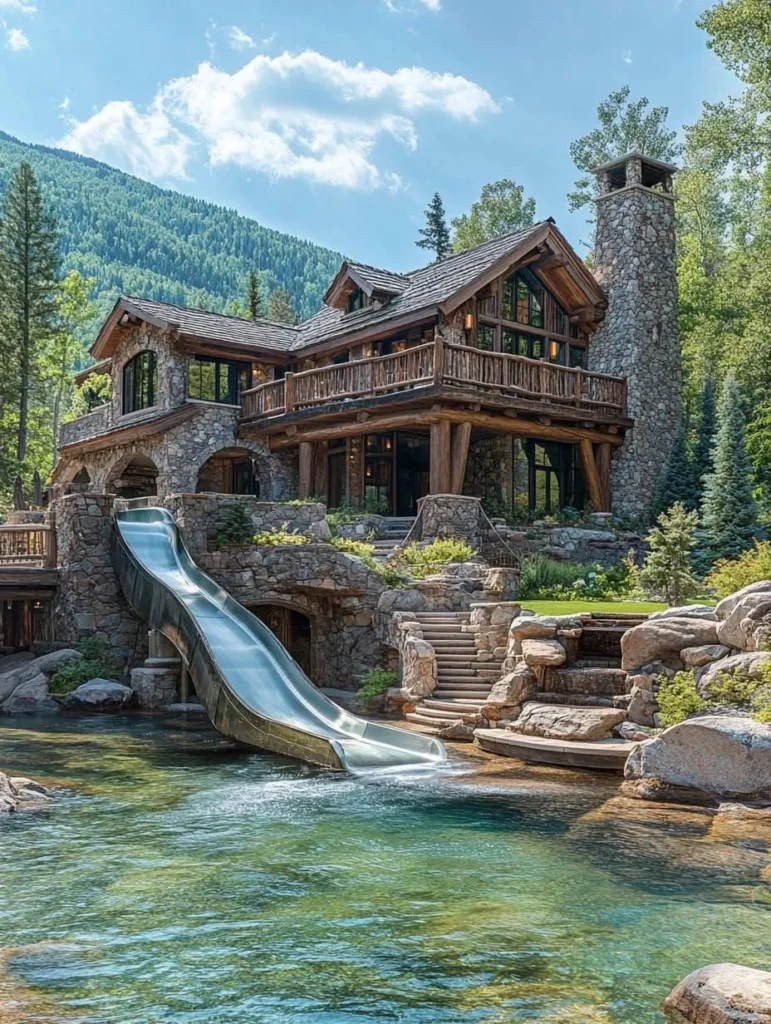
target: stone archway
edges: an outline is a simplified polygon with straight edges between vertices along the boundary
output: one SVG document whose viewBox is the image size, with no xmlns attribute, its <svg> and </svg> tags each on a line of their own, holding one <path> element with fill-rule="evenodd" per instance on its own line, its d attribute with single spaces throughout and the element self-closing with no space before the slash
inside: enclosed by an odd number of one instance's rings
<svg viewBox="0 0 771 1024">
<path fill-rule="evenodd" d="M 249 604 L 249 610 L 261 620 L 276 636 L 309 678 L 313 680 L 313 629 L 310 617 L 304 612 L 286 603 Z"/>
<path fill-rule="evenodd" d="M 124 499 L 155 496 L 158 492 L 157 482 L 159 471 L 154 461 L 146 455 L 135 454 L 130 456 L 126 456 L 113 466 L 107 477 L 107 487 L 109 491 Z"/>
<path fill-rule="evenodd" d="M 91 482 L 91 478 L 87 468 L 83 465 L 72 478 L 71 482 L 80 485 L 89 485 Z"/>
<path fill-rule="evenodd" d="M 260 498 L 265 490 L 265 484 L 261 477 L 261 467 L 254 453 L 247 448 L 232 446 L 218 449 L 208 457 L 199 469 L 196 486 L 196 493 L 213 492 L 223 494 L 234 494 L 251 495 Z"/>
</svg>

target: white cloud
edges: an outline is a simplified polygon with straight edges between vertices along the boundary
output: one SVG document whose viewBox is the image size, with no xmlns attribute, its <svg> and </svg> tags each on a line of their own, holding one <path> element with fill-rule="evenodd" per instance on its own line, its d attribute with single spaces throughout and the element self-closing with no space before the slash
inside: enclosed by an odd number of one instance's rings
<svg viewBox="0 0 771 1024">
<path fill-rule="evenodd" d="M 0 0 L 0 10 L 8 10 L 17 11 L 26 14 L 31 14 L 37 11 L 36 5 L 25 0 Z"/>
<path fill-rule="evenodd" d="M 413 118 L 428 113 L 470 123 L 501 109 L 485 89 L 462 76 L 436 73 L 420 67 L 401 68 L 394 72 L 332 60 L 313 50 L 296 54 L 258 55 L 232 75 L 203 62 L 194 74 L 174 79 L 161 89 L 147 114 L 140 113 L 131 103 L 110 103 L 86 122 L 73 124 L 63 145 L 117 163 L 143 176 L 183 176 L 193 139 L 205 145 L 211 164 L 232 164 L 277 178 L 300 178 L 350 188 L 399 187 L 399 176 L 376 163 L 375 150 L 381 140 L 391 139 L 410 151 L 418 146 L 418 130 Z"/>
<path fill-rule="evenodd" d="M 6 40 L 6 48 L 12 51 L 22 51 L 30 48 L 30 44 L 29 40 L 23 31 L 17 28 L 12 28 L 8 30 Z"/>
<path fill-rule="evenodd" d="M 230 47 L 236 50 L 253 49 L 256 45 L 255 40 L 237 25 L 232 25 L 229 31 L 228 39 Z"/>
<path fill-rule="evenodd" d="M 409 14 L 415 14 L 416 10 L 414 6 L 403 6 L 395 0 L 383 0 L 385 5 L 391 13 L 400 14 L 406 13 Z M 441 10 L 441 0 L 417 0 L 418 3 L 421 4 L 430 11 L 437 12 Z"/>
<path fill-rule="evenodd" d="M 434 11 L 439 11 L 441 8 L 441 0 L 419 0 L 419 2 L 423 3 L 429 10 Z"/>
<path fill-rule="evenodd" d="M 143 178 L 185 178 L 191 140 L 174 127 L 155 101 L 147 114 L 141 114 L 129 101 L 112 101 L 84 122 L 70 121 L 70 131 L 57 143 L 62 147 L 112 164 Z"/>
<path fill-rule="evenodd" d="M 623 59 L 626 64 L 633 64 L 632 51 L 630 50 L 625 50 L 623 54 Z"/>
<path fill-rule="evenodd" d="M 58 109 L 65 113 L 69 110 L 71 103 L 70 96 L 65 95 L 62 100 L 60 104 L 58 105 Z"/>
</svg>

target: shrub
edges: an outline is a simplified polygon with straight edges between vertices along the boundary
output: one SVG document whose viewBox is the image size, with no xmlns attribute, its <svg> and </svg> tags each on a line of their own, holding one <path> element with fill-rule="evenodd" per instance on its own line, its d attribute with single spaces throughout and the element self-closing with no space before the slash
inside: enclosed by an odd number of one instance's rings
<svg viewBox="0 0 771 1024">
<path fill-rule="evenodd" d="M 521 567 L 519 594 L 522 599 L 577 600 L 605 600 L 615 597 L 627 596 L 635 590 L 637 580 L 636 575 L 637 571 L 631 554 L 614 566 L 588 565 L 556 561 L 537 553 L 524 560 Z"/>
<path fill-rule="evenodd" d="M 349 538 L 333 537 L 331 541 L 332 545 L 340 551 L 354 555 L 360 558 L 368 564 L 374 561 L 374 546 L 365 542 Z"/>
<path fill-rule="evenodd" d="M 121 670 L 110 653 L 109 643 L 96 638 L 85 638 L 73 646 L 82 656 L 82 660 L 64 665 L 51 677 L 50 688 L 52 693 L 63 694 L 70 692 L 82 684 L 96 678 L 116 679 Z"/>
<path fill-rule="evenodd" d="M 388 500 L 384 497 L 379 495 L 367 494 L 365 498 L 365 512 L 368 514 L 374 514 L 384 516 L 388 515 L 389 509 L 389 505 Z"/>
<path fill-rule="evenodd" d="M 363 684 L 356 694 L 362 703 L 366 703 L 381 695 L 399 682 L 399 674 L 379 667 L 367 673 L 363 678 Z"/>
<path fill-rule="evenodd" d="M 254 526 L 250 515 L 244 503 L 236 502 L 231 507 L 223 519 L 217 537 L 217 541 L 219 545 L 232 544 L 247 544 L 252 541 Z"/>
<path fill-rule="evenodd" d="M 287 529 L 289 523 L 285 522 L 281 527 L 275 527 L 260 532 L 254 535 L 253 542 L 259 545 L 304 545 L 308 543 L 308 539 L 305 535 L 291 532 Z"/>
<path fill-rule="evenodd" d="M 680 723 L 691 715 L 707 709 L 707 703 L 698 692 L 695 681 L 695 673 L 691 671 L 681 671 L 670 679 L 662 679 L 657 696 L 661 724 L 666 727 Z"/>
<path fill-rule="evenodd" d="M 447 564 L 468 561 L 476 553 L 466 542 L 455 539 L 437 539 L 422 547 L 414 542 L 408 545 L 399 552 L 396 558 L 396 567 L 403 565 L 414 578 L 422 578 L 440 572 Z"/>
<path fill-rule="evenodd" d="M 763 580 L 771 579 L 771 541 L 755 542 L 753 549 L 745 552 L 733 561 L 725 559 L 718 561 L 707 579 L 708 584 L 716 589 L 719 596 L 727 596 L 749 584 Z"/>
<path fill-rule="evenodd" d="M 519 585 L 519 597 L 533 599 L 550 594 L 557 588 L 568 591 L 577 580 L 586 574 L 588 567 L 551 559 L 541 554 L 535 554 L 522 561 Z"/>
<path fill-rule="evenodd" d="M 692 572 L 691 556 L 695 543 L 695 532 L 699 515 L 695 512 L 687 512 L 682 503 L 677 503 L 658 517 L 657 526 L 652 529 L 647 538 L 650 550 L 639 577 L 642 587 L 653 596 L 663 596 L 670 605 L 675 606 L 699 594 L 700 587 Z"/>
<path fill-rule="evenodd" d="M 381 577 L 385 585 L 393 589 L 404 587 L 407 581 L 404 574 L 397 567 L 387 564 L 375 563 L 375 569 Z"/>
</svg>

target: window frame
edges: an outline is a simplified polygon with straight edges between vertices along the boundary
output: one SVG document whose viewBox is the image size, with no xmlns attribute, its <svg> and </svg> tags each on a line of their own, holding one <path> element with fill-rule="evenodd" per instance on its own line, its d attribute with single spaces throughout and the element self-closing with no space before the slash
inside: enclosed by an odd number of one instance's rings
<svg viewBox="0 0 771 1024">
<path fill-rule="evenodd" d="M 215 404 L 232 405 L 236 406 L 240 404 L 240 397 L 242 392 L 250 388 L 252 371 L 251 363 L 237 360 L 232 360 L 221 357 L 195 354 L 190 356 L 187 363 L 187 384 L 186 393 L 188 398 L 197 401 L 207 401 Z M 212 365 L 214 369 L 213 391 L 214 397 L 203 397 L 199 394 L 193 394 L 191 371 L 192 366 L 196 363 L 200 365 Z M 227 380 L 227 391 L 222 395 L 222 367 L 226 368 Z M 199 387 L 199 392 L 203 389 Z"/>
<path fill-rule="evenodd" d="M 157 355 L 153 349 L 144 349 L 133 356 L 123 365 L 121 381 L 121 415 L 127 415 L 156 407 L 158 398 L 158 364 Z M 137 375 L 137 368 L 141 369 Z"/>
</svg>

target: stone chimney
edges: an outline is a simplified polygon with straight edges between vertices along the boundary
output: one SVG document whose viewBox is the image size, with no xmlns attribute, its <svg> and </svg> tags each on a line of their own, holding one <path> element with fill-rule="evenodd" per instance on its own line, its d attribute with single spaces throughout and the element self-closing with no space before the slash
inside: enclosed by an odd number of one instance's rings
<svg viewBox="0 0 771 1024">
<path fill-rule="evenodd" d="M 609 307 L 605 321 L 590 343 L 589 368 L 593 371 L 625 376 L 628 386 L 628 413 L 635 426 L 628 432 L 623 445 L 614 452 L 611 476 L 612 507 L 615 512 L 634 518 L 646 517 L 662 471 L 665 467 L 682 417 L 682 380 L 679 343 L 674 208 L 672 180 L 677 167 L 633 153 L 594 169 L 597 182 L 595 258 L 595 275 L 609 297 Z"/>
</svg>

